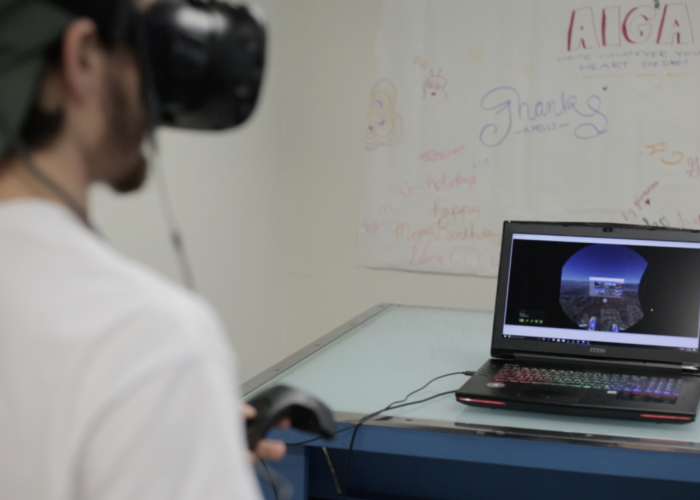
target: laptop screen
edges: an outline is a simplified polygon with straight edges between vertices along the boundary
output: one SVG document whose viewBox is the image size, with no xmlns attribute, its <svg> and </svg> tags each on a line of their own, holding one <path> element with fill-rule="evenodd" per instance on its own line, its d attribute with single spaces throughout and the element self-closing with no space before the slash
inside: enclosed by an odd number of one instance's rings
<svg viewBox="0 0 700 500">
<path fill-rule="evenodd" d="M 499 296 L 502 325 L 498 328 L 502 346 L 528 341 L 528 349 L 541 350 L 538 346 L 550 344 L 546 351 L 578 352 L 601 354 L 611 351 L 617 354 L 636 352 L 631 358 L 647 358 L 639 351 L 670 351 L 660 358 L 678 358 L 670 352 L 683 353 L 680 358 L 695 359 L 700 345 L 700 236 L 688 231 L 684 238 L 669 239 L 669 234 L 680 235 L 670 230 L 660 232 L 646 228 L 619 228 L 584 225 L 576 232 L 576 225 L 568 225 L 559 232 L 556 225 L 541 224 L 546 230 L 520 232 L 516 226 L 505 232 L 499 284 Z M 574 351 L 568 347 L 582 347 Z"/>
</svg>

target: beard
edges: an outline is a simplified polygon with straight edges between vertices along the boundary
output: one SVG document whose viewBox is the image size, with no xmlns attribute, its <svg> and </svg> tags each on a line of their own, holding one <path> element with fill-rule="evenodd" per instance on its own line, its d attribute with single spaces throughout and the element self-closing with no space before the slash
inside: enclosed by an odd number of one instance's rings
<svg viewBox="0 0 700 500">
<path fill-rule="evenodd" d="M 108 183 L 113 190 L 119 193 L 128 193 L 133 192 L 141 188 L 147 178 L 148 164 L 145 158 L 142 155 L 138 162 L 133 165 L 128 172 L 126 172 L 118 178 L 108 181 Z"/>
<path fill-rule="evenodd" d="M 129 95 L 117 71 L 113 70 L 107 76 L 105 106 L 106 126 L 104 135 L 93 155 L 92 167 L 93 179 L 107 183 L 117 193 L 129 193 L 137 190 L 144 184 L 147 177 L 148 163 L 142 151 L 142 143 L 150 135 L 147 116 L 138 95 Z"/>
</svg>

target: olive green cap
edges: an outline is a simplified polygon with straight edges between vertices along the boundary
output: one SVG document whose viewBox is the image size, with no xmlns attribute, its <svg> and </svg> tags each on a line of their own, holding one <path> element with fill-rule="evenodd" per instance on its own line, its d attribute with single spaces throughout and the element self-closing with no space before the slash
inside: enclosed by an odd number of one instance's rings
<svg viewBox="0 0 700 500">
<path fill-rule="evenodd" d="M 76 16 L 46 1 L 38 0 L 0 0 L 0 118 L 14 133 L 18 134 L 30 110 L 45 63 L 45 51 L 49 45 L 59 39 L 69 24 Z M 0 159 L 8 150 L 10 145 L 5 133 L 0 128 Z"/>
</svg>

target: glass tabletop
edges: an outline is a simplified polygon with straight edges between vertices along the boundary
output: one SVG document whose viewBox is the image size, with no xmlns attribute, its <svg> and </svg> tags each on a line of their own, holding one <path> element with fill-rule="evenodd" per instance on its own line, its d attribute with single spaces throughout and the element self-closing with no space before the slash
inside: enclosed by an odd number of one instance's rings
<svg viewBox="0 0 700 500">
<path fill-rule="evenodd" d="M 272 385 L 284 384 L 300 388 L 324 401 L 335 412 L 339 421 L 355 421 L 362 416 L 378 411 L 438 376 L 454 372 L 475 371 L 489 358 L 493 313 L 485 312 L 382 304 L 371 309 L 246 383 L 242 388 L 247 398 Z M 386 412 L 395 418 L 369 422 L 375 425 L 410 427 L 459 432 L 493 433 L 500 435 L 638 448 L 700 453 L 700 426 L 698 422 L 676 425 L 596 418 L 555 415 L 469 407 L 456 401 L 454 395 L 446 395 L 427 402 Z M 439 379 L 411 397 L 409 401 L 420 400 L 442 392 L 457 390 L 467 380 L 466 376 L 459 374 Z"/>
</svg>

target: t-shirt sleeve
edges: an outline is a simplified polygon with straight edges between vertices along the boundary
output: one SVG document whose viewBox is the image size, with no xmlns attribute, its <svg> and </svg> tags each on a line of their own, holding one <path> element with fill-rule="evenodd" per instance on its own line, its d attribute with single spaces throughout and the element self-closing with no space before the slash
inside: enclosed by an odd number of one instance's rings
<svg viewBox="0 0 700 500">
<path fill-rule="evenodd" d="M 195 321 L 177 322 L 179 326 L 188 325 L 184 335 L 175 335 L 168 343 L 182 344 L 171 351 L 179 354 L 171 357 L 155 356 L 156 362 L 137 362 L 138 374 L 121 387 L 94 416 L 84 436 L 77 481 L 80 499 L 91 500 L 259 500 L 259 488 L 250 463 L 244 436 L 244 425 L 239 398 L 238 383 L 229 347 L 223 339 L 224 335 L 216 316 L 205 308 L 195 307 Z"/>
<path fill-rule="evenodd" d="M 243 441 L 243 427 L 239 404 L 226 371 L 220 365 L 202 360 L 191 360 L 146 376 L 127 392 L 122 400 L 114 401 L 101 418 L 96 419 L 92 436 L 87 436 L 81 476 L 78 481 L 81 499 L 100 500 L 206 500 L 259 499 L 259 491 Z"/>
</svg>

